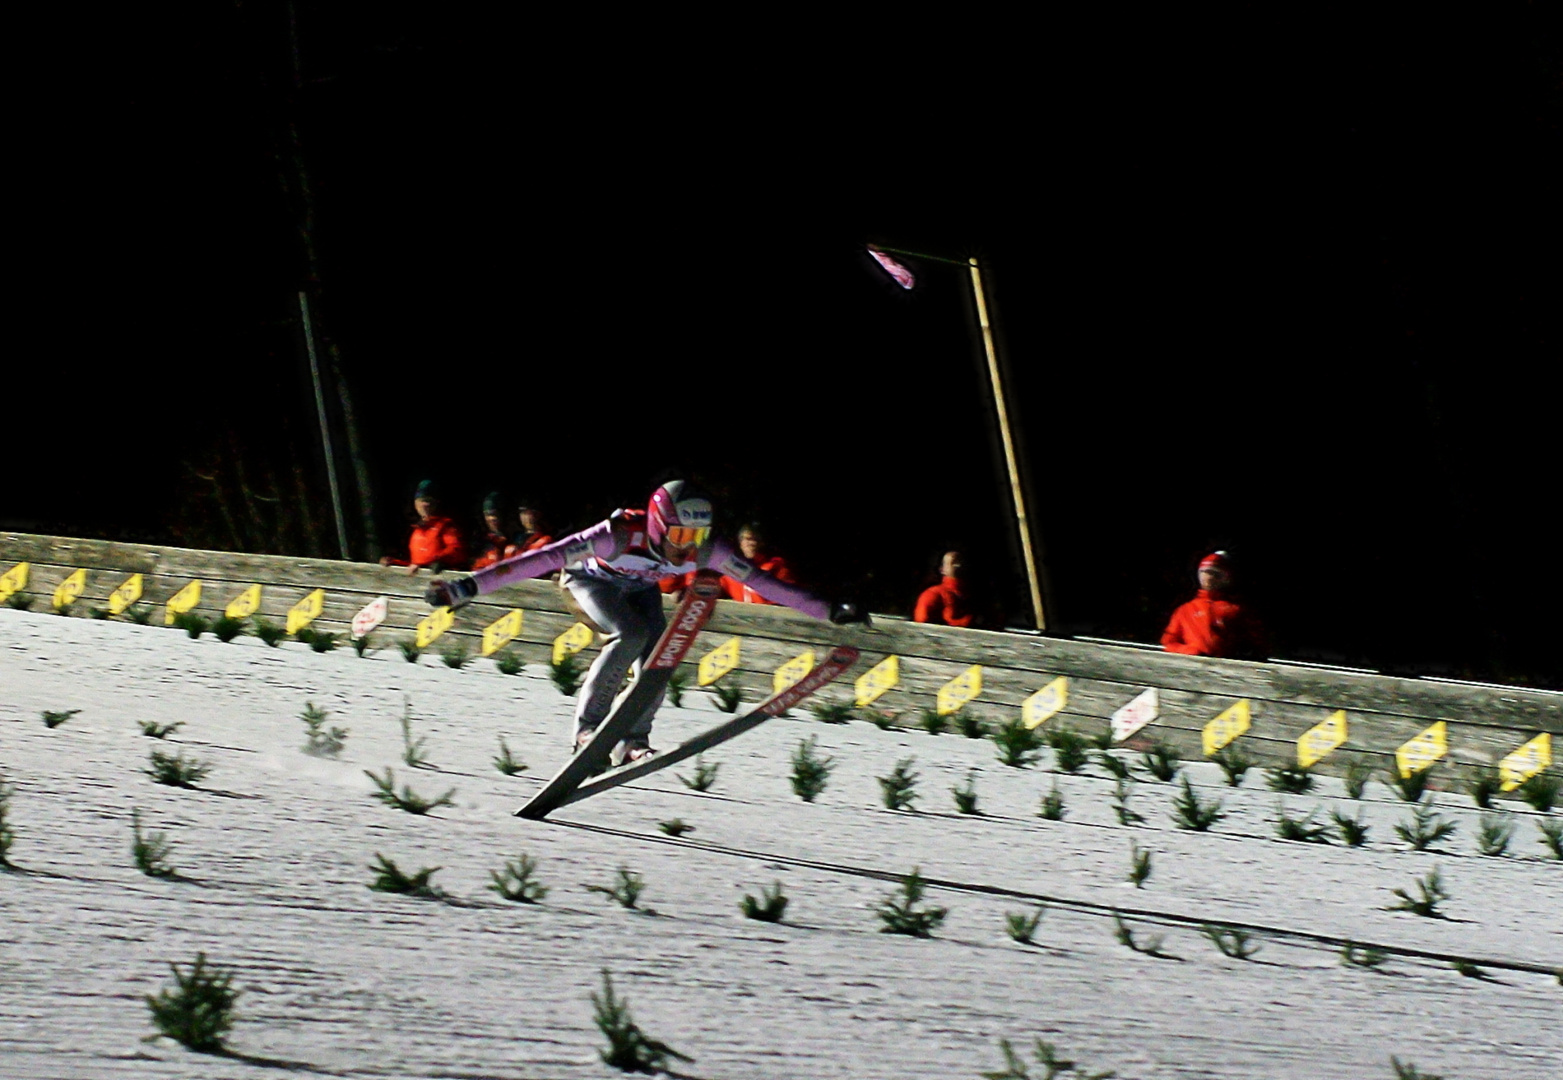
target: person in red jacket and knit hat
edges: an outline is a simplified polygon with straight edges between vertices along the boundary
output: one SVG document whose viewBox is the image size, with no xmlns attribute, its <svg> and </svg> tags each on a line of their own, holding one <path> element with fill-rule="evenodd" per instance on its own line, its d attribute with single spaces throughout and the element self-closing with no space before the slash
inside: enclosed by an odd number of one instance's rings
<svg viewBox="0 0 1563 1080">
<path fill-rule="evenodd" d="M 971 627 L 980 623 L 964 582 L 964 567 L 961 552 L 952 550 L 945 553 L 940 564 L 941 583 L 923 591 L 918 598 L 914 610 L 914 621 L 922 623 L 935 623 L 961 627 Z"/>
<path fill-rule="evenodd" d="M 419 518 L 410 531 L 408 559 L 385 555 L 380 561 L 381 565 L 407 567 L 407 573 L 412 574 L 421 568 L 427 568 L 437 573 L 443 569 L 465 569 L 468 561 L 464 539 L 452 520 L 441 514 L 435 487 L 432 481 L 425 480 L 418 485 L 414 498 L 414 510 Z"/>
<path fill-rule="evenodd" d="M 1184 654 L 1244 659 L 1261 659 L 1266 654 L 1264 635 L 1259 623 L 1229 596 L 1231 578 L 1229 558 L 1226 552 L 1216 551 L 1202 559 L 1198 568 L 1199 590 L 1195 598 L 1175 610 L 1160 640 L 1165 651 Z"/>
</svg>

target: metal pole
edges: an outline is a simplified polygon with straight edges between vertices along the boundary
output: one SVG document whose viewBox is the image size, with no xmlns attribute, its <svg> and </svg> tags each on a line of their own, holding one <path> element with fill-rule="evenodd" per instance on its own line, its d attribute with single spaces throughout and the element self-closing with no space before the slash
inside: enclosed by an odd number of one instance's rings
<svg viewBox="0 0 1563 1080">
<path fill-rule="evenodd" d="M 996 352 L 978 260 L 973 257 L 968 260 L 978 316 L 998 418 L 1001 437 L 1022 544 L 1022 551 L 1036 626 L 1039 631 L 1047 629 L 1038 572 L 1029 523 Z"/>
<path fill-rule="evenodd" d="M 303 290 L 298 295 L 313 383 L 330 488 L 342 559 L 346 561 L 350 559 L 347 534 L 340 495 L 321 379 L 307 297 Z"/>
</svg>

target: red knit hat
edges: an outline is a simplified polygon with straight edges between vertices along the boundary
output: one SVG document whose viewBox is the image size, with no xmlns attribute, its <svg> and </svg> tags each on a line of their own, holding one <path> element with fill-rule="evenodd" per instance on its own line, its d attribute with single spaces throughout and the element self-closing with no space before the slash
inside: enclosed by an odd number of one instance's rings
<svg viewBox="0 0 1563 1080">
<path fill-rule="evenodd" d="M 1229 561 L 1229 555 L 1224 551 L 1218 550 L 1204 557 L 1199 564 L 1199 569 L 1216 568 L 1224 570 L 1228 569 Z"/>
</svg>

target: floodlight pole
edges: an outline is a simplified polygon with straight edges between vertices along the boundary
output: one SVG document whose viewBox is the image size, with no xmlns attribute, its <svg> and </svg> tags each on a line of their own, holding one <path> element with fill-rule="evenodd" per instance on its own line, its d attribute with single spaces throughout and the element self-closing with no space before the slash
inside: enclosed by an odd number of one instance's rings
<svg viewBox="0 0 1563 1080">
<path fill-rule="evenodd" d="M 298 295 L 307 350 L 311 370 L 330 489 L 342 560 L 346 561 L 350 559 L 347 534 L 340 495 L 321 378 L 314 339 L 307 295 L 303 290 Z"/>
</svg>

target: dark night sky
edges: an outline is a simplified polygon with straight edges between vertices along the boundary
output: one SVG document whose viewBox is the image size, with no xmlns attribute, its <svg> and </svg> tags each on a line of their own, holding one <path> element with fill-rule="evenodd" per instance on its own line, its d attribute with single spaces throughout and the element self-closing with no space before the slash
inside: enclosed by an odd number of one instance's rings
<svg viewBox="0 0 1563 1080">
<path fill-rule="evenodd" d="M 24 408 L 14 446 L 87 445 L 88 462 L 47 451 L 16 456 L 0 527 L 216 545 L 229 544 L 200 471 L 246 469 L 255 488 L 278 476 L 286 503 L 324 514 L 324 473 L 294 303 L 307 278 L 287 132 L 295 124 L 315 198 L 320 330 L 337 344 L 359 416 L 382 537 L 399 535 L 410 485 L 436 476 L 464 511 L 491 487 L 537 494 L 569 525 L 642 498 L 661 469 L 689 468 L 722 493 L 733 520 L 758 514 L 813 581 L 858 588 L 880 609 L 905 608 L 945 545 L 966 545 L 1002 591 L 1010 587 L 1007 518 L 965 277 L 958 269 L 918 263 L 924 286 L 905 295 L 867 262 L 864 241 L 986 261 L 1054 588 L 1055 629 L 1153 639 L 1206 549 L 1228 546 L 1284 655 L 1560 686 L 1557 539 L 1543 512 L 1557 501 L 1557 319 L 1559 44 L 1532 5 L 1483 25 L 1053 26 L 1030 54 L 990 55 L 958 40 L 884 64 L 797 50 L 652 50 L 405 6 L 355 16 L 299 5 L 302 86 L 292 80 L 286 7 L 247 2 L 173 20 L 44 29 L 22 159 L 31 162 L 21 320 L 42 330 L 5 368 Z"/>
</svg>

